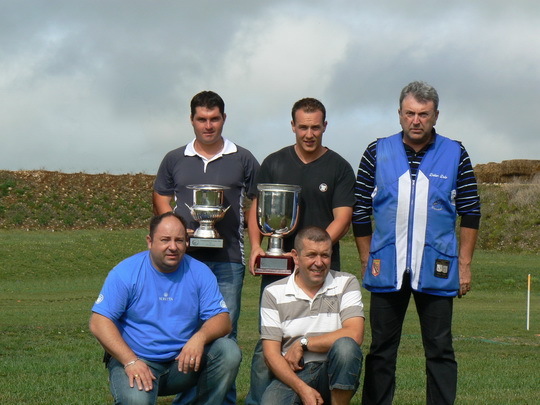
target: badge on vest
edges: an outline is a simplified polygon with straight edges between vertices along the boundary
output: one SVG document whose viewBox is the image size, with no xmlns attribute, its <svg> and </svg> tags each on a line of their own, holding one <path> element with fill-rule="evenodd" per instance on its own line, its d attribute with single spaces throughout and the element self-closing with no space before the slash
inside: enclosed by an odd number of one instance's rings
<svg viewBox="0 0 540 405">
<path fill-rule="evenodd" d="M 448 273 L 450 265 L 450 263 L 448 260 L 438 259 L 436 260 L 435 269 L 435 274 L 434 272 L 435 277 L 448 279 Z"/>
<path fill-rule="evenodd" d="M 373 276 L 378 276 L 380 273 L 380 264 L 381 260 L 379 259 L 374 259 L 372 263 L 372 267 L 371 271 Z"/>
</svg>

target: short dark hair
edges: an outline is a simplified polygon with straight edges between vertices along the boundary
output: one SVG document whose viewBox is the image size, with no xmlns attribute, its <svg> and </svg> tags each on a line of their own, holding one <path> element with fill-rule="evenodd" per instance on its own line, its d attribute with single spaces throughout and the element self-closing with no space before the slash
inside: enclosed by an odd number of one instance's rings
<svg viewBox="0 0 540 405">
<path fill-rule="evenodd" d="M 193 97 L 190 104 L 191 110 L 191 118 L 195 115 L 197 107 L 203 107 L 211 109 L 218 107 L 221 114 L 223 116 L 225 107 L 223 99 L 216 93 L 212 91 L 202 91 Z"/>
<path fill-rule="evenodd" d="M 149 231 L 149 235 L 152 240 L 157 228 L 164 218 L 170 217 L 174 217 L 178 219 L 182 224 L 184 227 L 186 234 L 186 238 L 187 236 L 187 224 L 185 220 L 179 215 L 173 212 L 174 211 L 170 211 L 159 215 L 154 216 L 151 220 L 150 222 Z"/>
<path fill-rule="evenodd" d="M 321 111 L 323 115 L 323 122 L 327 121 L 326 120 L 326 110 L 323 104 L 318 100 L 314 98 L 304 98 L 299 100 L 293 105 L 292 112 L 292 121 L 295 122 L 295 115 L 298 110 L 301 110 L 307 113 L 313 113 L 317 111 Z"/>
<path fill-rule="evenodd" d="M 418 102 L 425 103 L 431 101 L 434 103 L 434 107 L 436 112 L 438 109 L 439 101 L 439 97 L 436 89 L 432 86 L 422 81 L 415 81 L 410 83 L 402 89 L 400 96 L 399 105 L 401 110 L 403 100 L 409 95 L 412 95 Z"/>
<path fill-rule="evenodd" d="M 297 234 L 294 241 L 294 249 L 299 253 L 302 249 L 304 244 L 304 240 L 309 240 L 313 242 L 332 242 L 331 238 L 327 231 L 319 227 L 314 226 L 310 226 L 300 230 Z"/>
</svg>

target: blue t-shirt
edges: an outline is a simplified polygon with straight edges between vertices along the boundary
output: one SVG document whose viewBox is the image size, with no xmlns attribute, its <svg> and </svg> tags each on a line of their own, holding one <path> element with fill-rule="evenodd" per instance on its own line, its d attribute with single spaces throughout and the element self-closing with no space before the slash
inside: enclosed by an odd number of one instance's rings
<svg viewBox="0 0 540 405">
<path fill-rule="evenodd" d="M 184 256 L 178 269 L 171 273 L 163 273 L 155 269 L 152 264 L 149 251 L 144 251 L 124 260 L 111 270 L 93 307 L 92 311 L 111 319 L 117 326 L 123 339 L 138 356 L 151 361 L 171 361 L 178 355 L 181 349 L 206 320 L 220 313 L 228 311 L 214 275 L 206 265 L 187 255 Z"/>
</svg>

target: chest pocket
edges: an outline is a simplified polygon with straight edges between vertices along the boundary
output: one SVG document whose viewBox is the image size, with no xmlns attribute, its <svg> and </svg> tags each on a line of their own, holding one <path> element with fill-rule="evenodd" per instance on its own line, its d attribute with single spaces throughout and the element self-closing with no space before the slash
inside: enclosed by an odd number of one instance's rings
<svg viewBox="0 0 540 405">
<path fill-rule="evenodd" d="M 333 314 L 334 313 L 339 313 L 339 300 L 337 296 L 324 296 L 319 299 L 319 305 L 318 312 L 321 313 Z"/>
</svg>

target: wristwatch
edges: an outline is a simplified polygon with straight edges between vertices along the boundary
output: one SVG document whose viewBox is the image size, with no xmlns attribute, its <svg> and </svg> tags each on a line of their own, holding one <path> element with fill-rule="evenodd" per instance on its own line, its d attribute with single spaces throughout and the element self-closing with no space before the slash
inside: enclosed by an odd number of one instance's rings
<svg viewBox="0 0 540 405">
<path fill-rule="evenodd" d="M 308 345 L 309 341 L 307 337 L 305 336 L 301 338 L 300 341 L 301 346 L 304 351 L 308 351 Z"/>
</svg>

